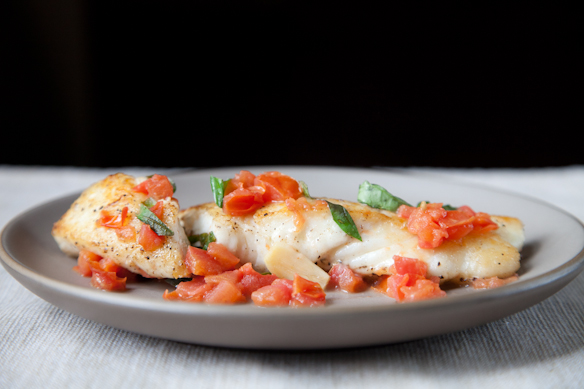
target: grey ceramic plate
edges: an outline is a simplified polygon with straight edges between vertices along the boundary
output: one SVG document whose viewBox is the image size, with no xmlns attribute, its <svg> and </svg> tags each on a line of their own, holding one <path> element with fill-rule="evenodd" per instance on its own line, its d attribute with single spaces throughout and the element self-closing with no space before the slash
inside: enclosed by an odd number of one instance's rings
<svg viewBox="0 0 584 389">
<path fill-rule="evenodd" d="M 499 319 L 529 307 L 554 294 L 574 278 L 584 268 L 584 228 L 577 219 L 543 202 L 511 194 L 445 180 L 431 175 L 414 175 L 400 171 L 363 169 L 292 167 L 253 167 L 248 169 L 255 173 L 271 170 L 279 170 L 307 183 L 312 195 L 356 200 L 358 186 L 365 180 L 382 185 L 394 194 L 411 202 L 428 199 L 453 204 L 467 204 L 474 209 L 494 214 L 516 216 L 525 223 L 526 240 L 519 281 L 497 289 L 489 290 L 460 289 L 449 291 L 448 298 L 398 305 L 391 299 L 375 292 L 359 294 L 330 293 L 326 307 L 305 309 L 279 308 L 262 308 L 251 305 L 221 306 L 164 301 L 161 293 L 170 286 L 162 281 L 150 281 L 130 285 L 131 289 L 123 293 L 104 292 L 91 288 L 89 281 L 71 270 L 76 260 L 61 254 L 50 234 L 51 226 L 66 210 L 78 194 L 47 203 L 21 214 L 6 225 L 2 232 L 0 256 L 7 271 L 29 290 L 52 304 L 79 316 L 114 327 L 143 334 L 185 342 L 219 346 L 270 349 L 314 349 L 376 345 L 411 340 L 460 330 Z M 209 182 L 209 175 L 227 179 L 242 168 L 192 171 L 172 177 L 178 186 L 176 196 L 183 207 L 212 200 Z"/>
</svg>

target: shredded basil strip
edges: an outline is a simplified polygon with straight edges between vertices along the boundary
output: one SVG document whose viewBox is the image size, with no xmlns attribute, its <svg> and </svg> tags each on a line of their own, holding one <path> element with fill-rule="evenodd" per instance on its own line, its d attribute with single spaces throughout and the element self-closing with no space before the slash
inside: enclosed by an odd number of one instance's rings
<svg viewBox="0 0 584 389">
<path fill-rule="evenodd" d="M 358 201 L 369 206 L 394 212 L 402 205 L 406 205 L 411 206 L 406 201 L 389 193 L 386 189 L 376 184 L 372 184 L 365 180 L 359 187 L 358 197 Z"/>
<path fill-rule="evenodd" d="M 455 207 L 454 207 L 448 204 L 444 204 L 446 205 L 442 205 L 442 208 L 446 210 L 447 211 L 457 210 L 459 208 Z M 420 201 L 416 206 L 416 207 L 420 207 L 423 202 L 427 203 L 428 204 L 432 202 L 430 201 Z"/>
<path fill-rule="evenodd" d="M 173 286 L 176 287 L 179 283 L 184 282 L 190 281 L 193 279 L 191 278 L 180 278 L 176 279 L 166 278 L 168 279 L 164 279 L 164 281 Z"/>
<path fill-rule="evenodd" d="M 217 177 L 211 176 L 210 181 L 212 191 L 214 198 L 215 203 L 221 208 L 223 207 L 223 200 L 226 186 L 229 180 L 225 181 Z"/>
<path fill-rule="evenodd" d="M 309 199 L 313 199 L 312 198 L 309 193 L 308 188 L 306 183 L 302 181 L 298 181 L 299 184 L 301 189 L 304 196 L 305 197 Z"/>
<path fill-rule="evenodd" d="M 150 208 L 155 205 L 157 201 L 150 197 L 143 202 L 143 203 L 146 207 Z"/>
<path fill-rule="evenodd" d="M 194 235 L 189 236 L 188 238 L 191 245 L 196 247 L 201 248 L 204 250 L 207 250 L 209 244 L 216 241 L 216 237 L 215 237 L 213 232 L 208 232 L 210 233 L 205 233 Z"/>
<path fill-rule="evenodd" d="M 361 241 L 362 239 L 354 222 L 352 218 L 349 213 L 343 206 L 326 201 L 327 202 L 332 215 L 333 219 L 342 230 L 349 235 Z"/>
<path fill-rule="evenodd" d="M 144 204 L 140 204 L 140 210 L 136 217 L 141 221 L 146 224 L 150 226 L 155 233 L 160 236 L 170 236 L 174 235 L 173 231 L 169 228 Z"/>
</svg>

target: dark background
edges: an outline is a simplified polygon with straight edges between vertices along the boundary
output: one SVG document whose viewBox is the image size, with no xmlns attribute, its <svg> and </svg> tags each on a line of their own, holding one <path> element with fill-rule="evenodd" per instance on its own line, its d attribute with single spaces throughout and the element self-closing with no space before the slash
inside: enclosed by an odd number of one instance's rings
<svg viewBox="0 0 584 389">
<path fill-rule="evenodd" d="M 577 33 L 581 23 L 575 11 L 549 4 L 494 8 L 459 4 L 382 6 L 367 2 L 337 3 L 310 1 L 172 1 L 24 0 L 0 5 L 1 42 L 0 71 L 0 130 L 3 138 L 0 164 L 45 165 L 198 167 L 277 164 L 363 166 L 527 167 L 568 165 L 584 163 L 577 135 L 583 128 L 577 114 L 580 76 L 575 70 L 582 45 Z"/>
</svg>

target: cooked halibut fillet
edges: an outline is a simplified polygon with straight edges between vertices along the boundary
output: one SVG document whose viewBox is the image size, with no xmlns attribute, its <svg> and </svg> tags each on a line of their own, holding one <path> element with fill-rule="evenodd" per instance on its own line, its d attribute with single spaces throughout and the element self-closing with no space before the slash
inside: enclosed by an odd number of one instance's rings
<svg viewBox="0 0 584 389">
<path fill-rule="evenodd" d="M 174 236 L 167 236 L 164 246 L 152 251 L 145 251 L 141 245 L 135 242 L 126 243 L 119 239 L 114 229 L 98 225 L 102 210 L 118 215 L 127 205 L 129 220 L 128 225 L 134 228 L 137 235 L 143 223 L 135 217 L 142 203 L 148 196 L 131 189 L 145 179 L 119 173 L 111 175 L 87 188 L 53 227 L 52 234 L 61 250 L 71 256 L 77 256 L 82 248 L 112 260 L 117 264 L 135 273 L 154 278 L 173 278 L 188 277 L 190 273 L 185 266 L 184 261 L 189 242 L 178 220 L 179 206 L 177 199 L 169 197 L 164 200 L 164 212 L 161 220 L 174 232 Z"/>
<path fill-rule="evenodd" d="M 227 215 L 215 203 L 208 203 L 188 208 L 180 212 L 180 218 L 187 235 L 213 232 L 218 242 L 223 244 L 244 262 L 250 262 L 259 271 L 269 270 L 264 260 L 275 246 L 280 251 L 283 245 L 293 249 L 326 270 L 336 263 L 343 263 L 360 275 L 377 275 L 390 274 L 394 255 L 420 259 L 427 263 L 429 276 L 438 276 L 445 282 L 497 276 L 502 278 L 512 276 L 520 267 L 520 251 L 524 242 L 523 225 L 518 219 L 498 216 L 491 218 L 500 226 L 497 230 L 484 233 L 470 233 L 459 242 L 449 241 L 434 249 L 422 249 L 418 247 L 418 237 L 407 230 L 406 220 L 391 212 L 377 209 L 358 203 L 341 200 L 329 199 L 334 203 L 344 206 L 352 217 L 362 238 L 362 242 L 349 236 L 334 222 L 326 205 L 302 212 L 303 223 L 297 225 L 298 217 L 282 202 L 268 204 L 251 215 L 235 217 Z"/>
</svg>

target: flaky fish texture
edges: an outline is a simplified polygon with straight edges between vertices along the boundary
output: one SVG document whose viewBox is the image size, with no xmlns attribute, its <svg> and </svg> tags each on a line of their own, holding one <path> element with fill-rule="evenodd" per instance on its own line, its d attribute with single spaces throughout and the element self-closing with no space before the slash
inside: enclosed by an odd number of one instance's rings
<svg viewBox="0 0 584 389">
<path fill-rule="evenodd" d="M 390 274 L 394 255 L 420 259 L 428 264 L 428 276 L 438 276 L 443 281 L 459 281 L 497 276 L 503 278 L 514 275 L 520 267 L 520 253 L 524 240 L 523 225 L 517 218 L 498 216 L 491 217 L 500 227 L 496 230 L 484 233 L 471 233 L 459 241 L 448 241 L 434 249 L 422 249 L 418 247 L 418 237 L 407 230 L 407 220 L 391 212 L 377 209 L 359 203 L 333 199 L 327 199 L 331 202 L 344 206 L 352 217 L 362 238 L 362 242 L 346 234 L 334 221 L 326 205 L 302 211 L 300 215 L 292 211 L 283 202 L 268 204 L 249 216 L 228 216 L 215 203 L 208 203 L 182 210 L 179 215 L 187 235 L 213 232 L 218 242 L 223 244 L 244 262 L 250 262 L 259 271 L 268 271 L 264 260 L 274 246 L 287 245 L 307 257 L 313 262 L 326 270 L 336 263 L 343 263 L 360 275 L 377 275 Z"/>
<path fill-rule="evenodd" d="M 164 200 L 164 212 L 161 220 L 173 231 L 174 235 L 165 237 L 165 244 L 156 250 L 146 251 L 138 242 L 124 242 L 119 239 L 114 229 L 98 225 L 103 211 L 118 215 L 124 207 L 128 207 L 128 225 L 134 228 L 137 236 L 143 223 L 136 218 L 141 203 L 147 199 L 147 195 L 132 191 L 132 188 L 145 179 L 120 173 L 111 175 L 87 188 L 58 221 L 53 225 L 52 234 L 62 252 L 75 257 L 82 248 L 112 260 L 117 264 L 135 273 L 154 278 L 178 278 L 190 276 L 184 261 L 189 242 L 179 221 L 179 205 L 176 199 L 169 197 Z"/>
</svg>

